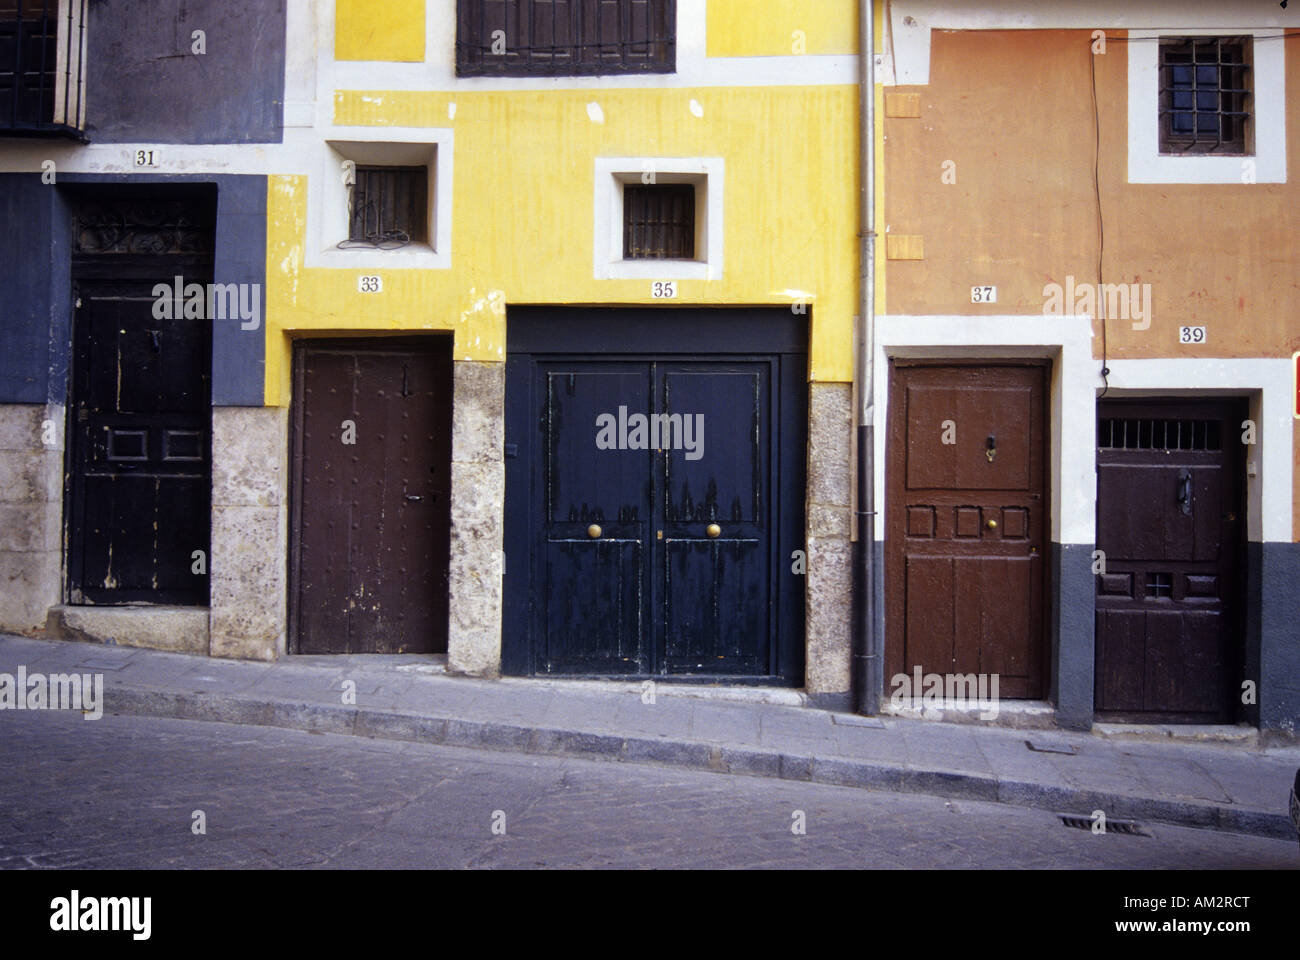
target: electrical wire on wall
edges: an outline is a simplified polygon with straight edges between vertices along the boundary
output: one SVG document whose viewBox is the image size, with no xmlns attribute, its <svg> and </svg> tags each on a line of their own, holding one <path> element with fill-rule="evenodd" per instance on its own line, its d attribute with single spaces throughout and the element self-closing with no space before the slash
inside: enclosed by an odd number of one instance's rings
<svg viewBox="0 0 1300 960">
<path fill-rule="evenodd" d="M 1094 156 L 1093 169 L 1099 239 L 1097 265 L 1098 291 L 1104 290 L 1104 250 L 1105 234 L 1099 170 L 1100 154 L 1100 131 L 1099 110 L 1096 83 L 1096 54 L 1092 49 L 1093 40 L 1089 37 L 1090 86 L 1091 90 L 1094 124 Z M 1099 296 L 1097 300 L 1100 311 L 1103 357 L 1100 371 L 1104 386 L 1097 399 L 1104 397 L 1109 389 L 1108 378 L 1109 373 L 1108 362 L 1107 318 L 1103 300 Z"/>
</svg>

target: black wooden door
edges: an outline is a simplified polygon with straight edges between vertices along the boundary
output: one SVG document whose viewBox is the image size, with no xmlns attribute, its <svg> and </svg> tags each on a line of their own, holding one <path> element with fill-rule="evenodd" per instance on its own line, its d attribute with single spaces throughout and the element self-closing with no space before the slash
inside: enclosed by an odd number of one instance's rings
<svg viewBox="0 0 1300 960">
<path fill-rule="evenodd" d="M 1204 402 L 1102 401 L 1098 421 L 1097 549 L 1104 555 L 1104 570 L 1096 578 L 1096 710 L 1099 716 L 1156 722 L 1226 722 L 1235 719 L 1232 693 L 1241 663 L 1243 505 L 1241 424 L 1245 416 L 1245 404 L 1236 400 Z"/>
<path fill-rule="evenodd" d="M 68 561 L 69 601 L 100 604 L 133 602 L 207 604 L 210 488 L 210 325 L 202 320 L 154 318 L 152 282 L 83 281 L 76 286 L 73 381 L 70 415 Z"/>
<path fill-rule="evenodd" d="M 425 653 L 447 651 L 450 515 L 451 358 L 449 338 L 368 342 L 300 341 L 295 348 L 295 372 L 291 570 L 291 635 L 296 653 Z"/>
<path fill-rule="evenodd" d="M 507 672 L 591 675 L 726 676 L 799 681 L 803 578 L 791 572 L 790 555 L 802 545 L 803 355 L 684 356 L 632 354 L 548 356 L 512 353 L 507 379 L 507 612 L 503 654 Z M 641 327 L 638 313 L 623 317 L 629 347 L 656 344 L 652 310 Z M 562 345 L 571 333 L 586 346 L 599 345 L 599 333 L 579 322 L 565 332 L 551 327 L 551 341 Z M 694 331 L 694 342 L 709 341 L 703 329 Z"/>
</svg>

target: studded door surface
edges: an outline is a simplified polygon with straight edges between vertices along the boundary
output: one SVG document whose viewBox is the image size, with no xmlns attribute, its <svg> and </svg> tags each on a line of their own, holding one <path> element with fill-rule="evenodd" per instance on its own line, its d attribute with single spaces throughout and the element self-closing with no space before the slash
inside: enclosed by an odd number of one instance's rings
<svg viewBox="0 0 1300 960">
<path fill-rule="evenodd" d="M 446 651 L 448 617 L 451 361 L 447 343 L 420 346 L 299 344 L 295 357 L 295 427 L 291 614 L 295 653 L 421 653 Z"/>
</svg>

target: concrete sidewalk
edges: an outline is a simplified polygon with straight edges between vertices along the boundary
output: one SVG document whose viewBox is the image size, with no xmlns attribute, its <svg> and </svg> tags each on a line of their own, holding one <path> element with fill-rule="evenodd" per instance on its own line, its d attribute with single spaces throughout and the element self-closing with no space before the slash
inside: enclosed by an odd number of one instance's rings
<svg viewBox="0 0 1300 960">
<path fill-rule="evenodd" d="M 713 689 L 657 683 L 653 703 L 645 703 L 641 684 L 510 679 L 491 681 L 446 676 L 425 657 L 292 657 L 273 664 L 228 661 L 142 649 L 0 636 L 0 673 L 103 673 L 105 712 L 282 727 L 303 730 L 625 762 L 666 764 L 712 771 L 1008 803 L 1088 816 L 1101 809 L 1108 818 L 1160 821 L 1280 838 L 1295 837 L 1287 812 L 1288 792 L 1300 759 L 1298 747 L 1258 749 L 1240 744 L 1145 742 L 1054 730 L 1014 730 L 890 717 L 876 719 L 803 708 L 793 690 L 728 691 L 724 700 Z M 346 702 L 347 680 L 355 683 L 355 703 Z"/>
</svg>

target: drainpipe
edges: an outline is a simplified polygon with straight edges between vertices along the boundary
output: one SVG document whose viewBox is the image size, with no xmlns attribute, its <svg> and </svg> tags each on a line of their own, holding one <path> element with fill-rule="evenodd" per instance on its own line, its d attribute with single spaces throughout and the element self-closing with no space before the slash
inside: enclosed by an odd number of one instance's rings
<svg viewBox="0 0 1300 960">
<path fill-rule="evenodd" d="M 879 713 L 881 692 L 883 688 L 881 639 L 875 630 L 874 551 L 875 510 L 874 503 L 874 311 L 875 258 L 874 79 L 874 5 L 872 0 L 859 0 L 860 174 L 860 301 L 855 378 L 858 385 L 856 473 L 857 532 L 853 568 L 854 583 L 852 683 L 855 712 L 872 715 Z"/>
</svg>

